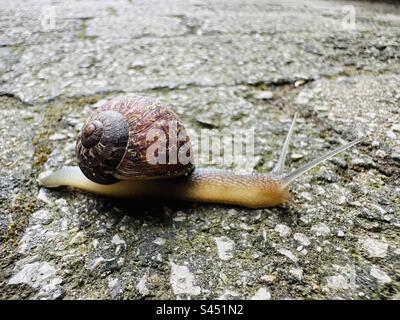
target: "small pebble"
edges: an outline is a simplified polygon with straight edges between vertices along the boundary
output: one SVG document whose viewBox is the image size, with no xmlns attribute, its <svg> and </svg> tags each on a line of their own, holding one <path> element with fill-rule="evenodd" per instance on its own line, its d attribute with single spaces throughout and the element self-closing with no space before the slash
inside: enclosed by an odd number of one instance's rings
<svg viewBox="0 0 400 320">
<path fill-rule="evenodd" d="M 288 237 L 286 236 L 290 235 L 291 231 L 290 227 L 287 226 L 283 224 L 277 224 L 274 230 L 278 233 L 280 237 Z"/>
<path fill-rule="evenodd" d="M 310 99 L 310 95 L 307 93 L 303 91 L 301 92 L 300 92 L 296 98 L 295 103 L 299 105 L 304 105 L 308 103 Z"/>
<path fill-rule="evenodd" d="M 362 166 L 365 165 L 365 161 L 363 159 L 359 158 L 355 158 L 351 160 L 352 165 L 358 166 Z"/>
<path fill-rule="evenodd" d="M 270 91 L 265 91 L 258 93 L 255 97 L 256 99 L 263 100 L 268 100 L 273 98 L 273 93 Z"/>
<path fill-rule="evenodd" d="M 374 147 L 379 147 L 380 144 L 379 141 L 375 140 L 373 142 L 372 140 L 371 146 Z"/>
<path fill-rule="evenodd" d="M 330 228 L 324 223 L 320 223 L 313 226 L 312 225 L 311 231 L 315 233 L 318 236 L 326 236 L 330 234 Z"/>
<path fill-rule="evenodd" d="M 371 238 L 368 238 L 360 240 L 361 245 L 366 252 L 367 252 L 370 257 L 377 257 L 381 258 L 385 257 L 387 253 L 388 245 L 385 241 L 378 240 Z"/>
<path fill-rule="evenodd" d="M 311 202 L 313 199 L 312 195 L 308 192 L 302 192 L 300 195 L 302 198 L 308 202 Z"/>
<path fill-rule="evenodd" d="M 399 132 L 400 132 L 400 124 L 394 124 L 391 129 L 394 131 Z"/>
<path fill-rule="evenodd" d="M 284 248 L 281 248 L 277 250 L 279 253 L 285 256 L 291 260 L 296 263 L 298 262 L 298 258 L 290 251 L 289 250 Z"/>
<path fill-rule="evenodd" d="M 51 204 L 52 202 L 52 201 L 48 196 L 49 193 L 47 189 L 43 188 L 40 188 L 39 192 L 37 196 L 37 199 L 42 201 L 48 204 Z"/>
<path fill-rule="evenodd" d="M 276 280 L 276 276 L 272 275 L 264 275 L 260 278 L 261 282 L 269 283 L 268 284 L 272 283 Z"/>
<path fill-rule="evenodd" d="M 327 285 L 330 289 L 339 290 L 344 290 L 349 289 L 349 283 L 347 279 L 342 275 L 335 275 L 337 276 L 333 276 L 327 277 Z"/>
<path fill-rule="evenodd" d="M 271 299 L 271 295 L 269 291 L 266 291 L 268 290 L 264 288 L 260 288 L 254 295 L 255 296 L 251 297 L 251 300 L 269 300 Z"/>
<path fill-rule="evenodd" d="M 385 158 L 387 155 L 385 151 L 381 150 L 377 150 L 375 153 L 375 156 L 379 158 Z"/>
<path fill-rule="evenodd" d="M 295 81 L 294 85 L 296 88 L 303 85 L 304 83 L 305 85 L 305 81 L 306 80 L 303 79 Z"/>
<path fill-rule="evenodd" d="M 379 283 L 383 284 L 390 283 L 392 280 L 387 274 L 376 266 L 372 265 L 370 271 L 370 275 L 377 279 Z"/>
<path fill-rule="evenodd" d="M 155 244 L 160 245 L 158 246 L 162 246 L 166 243 L 166 239 L 160 237 L 156 238 L 153 242 Z"/>
<path fill-rule="evenodd" d="M 304 246 L 308 246 L 310 245 L 310 241 L 308 237 L 305 235 L 301 233 L 295 233 L 294 235 L 294 239 L 298 242 L 302 244 Z"/>
<path fill-rule="evenodd" d="M 400 161 L 400 152 L 394 152 L 390 154 L 391 159 L 392 159 L 396 161 Z"/>
<path fill-rule="evenodd" d="M 338 230 L 337 235 L 337 236 L 341 238 L 344 237 L 345 234 L 344 233 L 342 230 Z"/>
<path fill-rule="evenodd" d="M 302 154 L 294 153 L 292 154 L 291 155 L 291 159 L 296 160 L 302 159 L 304 156 Z"/>
<path fill-rule="evenodd" d="M 396 139 L 396 134 L 391 130 L 390 130 L 386 132 L 387 136 L 391 139 Z"/>
<path fill-rule="evenodd" d="M 182 222 L 186 220 L 186 215 L 185 213 L 181 211 L 177 211 L 173 219 L 173 221 L 178 222 Z"/>
<path fill-rule="evenodd" d="M 289 270 L 289 273 L 294 276 L 297 280 L 302 280 L 303 276 L 303 270 L 300 268 L 293 268 Z"/>
<path fill-rule="evenodd" d="M 56 133 L 52 135 L 49 138 L 49 140 L 54 141 L 63 140 L 67 138 L 68 137 L 64 134 L 58 133 Z"/>
<path fill-rule="evenodd" d="M 222 237 L 214 237 L 214 239 L 216 243 L 218 253 L 218 257 L 222 260 L 228 260 L 232 258 L 234 254 L 235 244 L 235 242 L 225 236 L 220 236 Z"/>
</svg>

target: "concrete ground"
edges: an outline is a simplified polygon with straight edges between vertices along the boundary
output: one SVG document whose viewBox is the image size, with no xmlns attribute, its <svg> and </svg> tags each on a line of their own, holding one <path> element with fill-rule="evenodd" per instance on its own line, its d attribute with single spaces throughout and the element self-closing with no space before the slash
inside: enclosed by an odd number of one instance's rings
<svg viewBox="0 0 400 320">
<path fill-rule="evenodd" d="M 400 6 L 389 3 L 358 1 L 155 1 L 0 1 L 0 299 L 154 299 L 202 298 L 271 299 L 400 299 L 400 291 Z M 152 96 L 170 104 L 193 132 L 206 129 L 210 132 L 254 128 L 256 139 L 254 161 L 243 161 L 251 169 L 265 173 L 272 168 L 294 112 L 298 111 L 299 117 L 288 165 L 292 170 L 338 145 L 362 135 L 368 136 L 363 143 L 325 163 L 299 179 L 290 187 L 291 199 L 289 204 L 273 209 L 250 210 L 237 207 L 209 204 L 111 200 L 69 189 L 47 190 L 38 186 L 36 179 L 40 172 L 76 162 L 74 151 L 77 132 L 92 109 L 106 99 L 127 93 Z"/>
</svg>

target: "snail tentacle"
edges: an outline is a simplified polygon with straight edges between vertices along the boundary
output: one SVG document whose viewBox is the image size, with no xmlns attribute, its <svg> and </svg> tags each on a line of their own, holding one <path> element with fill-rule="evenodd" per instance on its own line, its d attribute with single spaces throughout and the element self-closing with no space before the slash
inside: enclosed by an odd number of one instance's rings
<svg viewBox="0 0 400 320">
<path fill-rule="evenodd" d="M 294 129 L 297 116 L 297 113 L 295 113 L 290 127 L 283 145 L 281 151 L 279 159 L 271 173 L 274 173 L 278 175 L 282 174 L 284 169 L 286 157 L 289 146 Z"/>
<path fill-rule="evenodd" d="M 281 181 L 282 186 L 286 187 L 292 182 L 299 177 L 304 174 L 311 169 L 325 161 L 330 159 L 336 155 L 346 150 L 363 141 L 366 137 L 361 137 L 346 144 L 335 149 L 320 157 L 311 161 L 303 166 L 293 171 L 288 174 L 284 175 Z"/>
</svg>

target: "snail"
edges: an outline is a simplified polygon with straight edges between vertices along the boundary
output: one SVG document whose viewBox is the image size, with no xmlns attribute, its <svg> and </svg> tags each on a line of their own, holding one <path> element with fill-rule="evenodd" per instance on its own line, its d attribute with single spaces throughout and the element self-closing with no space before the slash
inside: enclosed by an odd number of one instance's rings
<svg viewBox="0 0 400 320">
<path fill-rule="evenodd" d="M 127 198 L 136 197 L 148 197 L 203 202 L 220 203 L 255 208 L 273 207 L 287 202 L 289 195 L 288 187 L 291 182 L 315 166 L 361 142 L 364 138 L 359 138 L 335 149 L 299 168 L 287 174 L 284 173 L 284 164 L 296 119 L 296 113 L 292 121 L 277 163 L 269 174 L 253 173 L 240 173 L 233 170 L 202 168 L 195 167 L 191 154 L 190 141 L 183 123 L 168 106 L 153 99 L 139 96 L 122 96 L 111 100 L 93 112 L 89 119 L 84 125 L 77 139 L 76 150 L 79 166 L 68 166 L 53 172 L 43 172 L 38 179 L 39 184 L 47 188 L 67 186 L 106 196 Z M 151 148 L 155 151 L 151 153 L 158 160 L 164 156 L 172 160 L 174 153 L 179 161 L 156 162 L 148 157 Z M 167 128 L 171 121 L 175 123 L 178 140 L 174 133 L 168 137 Z M 156 142 L 164 146 L 165 150 L 154 148 Z M 154 134 L 150 132 L 162 133 L 157 138 Z"/>
</svg>

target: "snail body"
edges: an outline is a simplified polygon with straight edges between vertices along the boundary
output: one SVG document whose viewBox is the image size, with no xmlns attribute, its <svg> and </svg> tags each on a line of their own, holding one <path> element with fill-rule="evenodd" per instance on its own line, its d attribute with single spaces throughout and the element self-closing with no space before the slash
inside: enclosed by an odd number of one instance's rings
<svg viewBox="0 0 400 320">
<path fill-rule="evenodd" d="M 253 208 L 273 207 L 286 202 L 288 198 L 288 188 L 282 188 L 278 179 L 261 174 L 237 174 L 230 170 L 200 168 L 193 171 L 189 176 L 167 179 L 122 180 L 113 184 L 98 184 L 88 179 L 77 166 L 68 166 L 51 173 L 43 173 L 39 179 L 41 184 L 48 188 L 67 186 L 81 189 L 92 193 L 119 198 L 146 198 L 146 197 L 189 201 L 219 203 L 243 206 Z"/>
<path fill-rule="evenodd" d="M 83 127 L 77 139 L 76 150 L 79 167 L 66 167 L 54 172 L 44 172 L 38 177 L 39 184 L 48 188 L 67 186 L 107 196 L 124 198 L 151 197 L 190 201 L 221 203 L 256 208 L 272 207 L 285 203 L 289 196 L 288 186 L 295 179 L 315 166 L 362 141 L 360 138 L 340 147 L 288 174 L 284 174 L 284 163 L 296 119 L 295 115 L 283 146 L 278 162 L 272 172 L 267 174 L 255 173 L 239 173 L 231 170 L 196 168 L 193 163 L 190 146 L 190 141 L 182 121 L 165 105 L 152 99 L 134 96 L 116 97 L 94 112 Z M 175 129 L 174 134 L 168 134 L 172 123 Z M 149 151 L 155 145 L 164 147 Z M 157 162 L 150 158 L 149 154 L 156 157 Z"/>
</svg>

